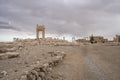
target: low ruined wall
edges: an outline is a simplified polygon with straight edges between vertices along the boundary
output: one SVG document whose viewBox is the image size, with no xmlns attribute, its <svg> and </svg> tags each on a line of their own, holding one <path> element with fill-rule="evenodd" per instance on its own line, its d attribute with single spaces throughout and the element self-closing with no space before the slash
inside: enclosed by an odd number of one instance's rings
<svg viewBox="0 0 120 80">
<path fill-rule="evenodd" d="M 20 47 L 21 46 L 15 43 L 11 42 L 9 43 L 0 43 L 0 60 L 4 60 L 5 59 L 17 57 L 19 56 L 19 53 L 17 51 Z"/>
<path fill-rule="evenodd" d="M 49 52 L 47 53 L 51 55 L 51 57 L 48 61 L 43 64 L 40 64 L 36 66 L 25 74 L 21 76 L 19 80 L 52 80 L 51 76 L 50 78 L 49 75 L 53 68 L 59 64 L 64 58 L 65 57 L 65 53 L 63 52 Z"/>
</svg>

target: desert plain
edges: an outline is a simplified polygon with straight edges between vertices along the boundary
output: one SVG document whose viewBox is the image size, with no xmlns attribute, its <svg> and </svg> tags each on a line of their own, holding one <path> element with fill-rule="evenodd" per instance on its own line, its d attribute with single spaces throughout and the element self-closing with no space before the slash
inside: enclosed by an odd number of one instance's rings
<svg viewBox="0 0 120 80">
<path fill-rule="evenodd" d="M 83 44 L 79 44 L 63 41 L 60 42 L 60 41 L 54 43 L 44 44 L 44 42 L 40 43 L 34 40 L 26 40 L 26 41 L 6 42 L 1 42 L 0 45 L 0 80 L 120 80 L 120 46 L 112 43 L 103 43 L 89 44 L 91 43 Z"/>
</svg>

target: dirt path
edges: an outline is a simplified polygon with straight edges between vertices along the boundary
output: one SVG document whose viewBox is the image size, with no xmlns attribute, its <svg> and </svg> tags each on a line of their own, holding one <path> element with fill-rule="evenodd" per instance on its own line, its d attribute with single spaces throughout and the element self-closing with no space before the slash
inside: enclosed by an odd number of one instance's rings
<svg viewBox="0 0 120 80">
<path fill-rule="evenodd" d="M 66 58 L 63 63 L 64 64 L 59 65 L 55 70 L 54 72 L 57 72 L 57 74 L 63 75 L 64 79 L 67 80 L 120 80 L 120 68 L 119 70 L 120 64 L 119 65 L 120 61 L 120 57 L 118 57 L 120 54 L 119 55 L 120 50 L 116 48 L 115 49 L 110 47 L 105 47 L 93 45 L 94 46 L 86 46 L 74 47 L 68 51 L 65 52 L 68 53 Z M 112 49 L 116 51 L 112 52 L 111 51 L 113 50 Z M 103 50 L 100 50 L 101 49 Z"/>
</svg>

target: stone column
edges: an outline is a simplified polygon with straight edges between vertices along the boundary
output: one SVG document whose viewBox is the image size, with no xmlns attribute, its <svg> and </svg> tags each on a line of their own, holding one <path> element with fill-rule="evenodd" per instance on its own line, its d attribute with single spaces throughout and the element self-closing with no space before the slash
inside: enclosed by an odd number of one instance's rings
<svg viewBox="0 0 120 80">
<path fill-rule="evenodd" d="M 44 41 L 45 37 L 45 28 L 42 32 L 42 38 Z"/>
<path fill-rule="evenodd" d="M 39 33 L 38 29 L 38 25 L 37 23 L 36 30 L 36 38 L 38 41 L 39 37 Z"/>
</svg>

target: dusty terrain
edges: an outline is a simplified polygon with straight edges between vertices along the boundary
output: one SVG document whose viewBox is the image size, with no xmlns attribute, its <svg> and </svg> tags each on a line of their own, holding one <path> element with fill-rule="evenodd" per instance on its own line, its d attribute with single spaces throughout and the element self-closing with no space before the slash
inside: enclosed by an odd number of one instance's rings
<svg viewBox="0 0 120 80">
<path fill-rule="evenodd" d="M 4 72 L 5 76 L 0 77 L 0 80 L 18 80 L 20 76 L 33 68 L 35 64 L 39 64 L 43 63 L 48 60 L 49 60 L 50 56 L 48 53 L 57 51 L 59 52 L 63 52 L 67 55 L 66 56 L 62 62 L 52 69 L 52 71 L 48 74 L 53 78 L 49 80 L 120 80 L 120 46 L 114 46 L 106 45 L 94 44 L 75 46 L 71 45 L 65 46 L 61 45 L 61 46 L 48 45 L 44 45 L 40 44 L 40 45 L 33 46 L 35 45 L 30 46 L 26 46 L 22 49 L 16 51 L 21 54 L 20 55 L 20 56 L 15 58 L 0 60 L 0 72 Z"/>
<path fill-rule="evenodd" d="M 67 80 L 120 80 L 120 74 L 119 76 L 120 72 L 120 47 L 116 46 L 107 46 L 91 45 L 86 45 L 82 46 L 70 47 L 65 50 L 69 50 L 65 52 L 68 53 L 64 61 L 60 66 L 56 68 L 54 72 L 59 74 L 64 75 L 64 79 Z"/>
</svg>

